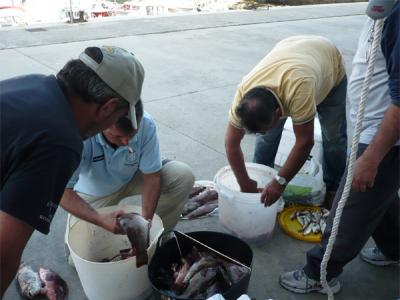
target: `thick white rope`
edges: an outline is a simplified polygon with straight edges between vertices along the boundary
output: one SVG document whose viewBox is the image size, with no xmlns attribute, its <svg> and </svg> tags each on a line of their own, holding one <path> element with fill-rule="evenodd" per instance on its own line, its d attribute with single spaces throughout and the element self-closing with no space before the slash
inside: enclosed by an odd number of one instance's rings
<svg viewBox="0 0 400 300">
<path fill-rule="evenodd" d="M 328 284 L 326 279 L 327 273 L 327 266 L 337 235 L 343 209 L 347 201 L 352 185 L 355 164 L 362 123 L 364 116 L 365 101 L 368 95 L 370 82 L 372 77 L 375 61 L 377 49 L 380 43 L 384 19 L 380 19 L 373 22 L 374 30 L 373 41 L 369 58 L 366 76 L 364 80 L 362 93 L 357 114 L 356 124 L 354 130 L 354 134 L 352 142 L 351 152 L 348 165 L 348 171 L 345 184 L 342 195 L 337 207 L 335 217 L 333 221 L 332 229 L 320 268 L 320 281 L 323 288 L 327 291 L 329 300 L 333 300 L 334 298 L 333 293 Z"/>
</svg>

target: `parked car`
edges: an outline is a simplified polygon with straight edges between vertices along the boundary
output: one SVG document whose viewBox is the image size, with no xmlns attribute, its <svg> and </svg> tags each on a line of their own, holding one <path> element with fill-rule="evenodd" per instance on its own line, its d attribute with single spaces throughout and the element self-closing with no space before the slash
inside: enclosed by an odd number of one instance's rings
<svg viewBox="0 0 400 300">
<path fill-rule="evenodd" d="M 16 6 L 1 6 L 0 9 L 0 28 L 2 27 L 19 26 L 23 26 L 27 25 L 26 16 L 24 9 L 20 7 Z"/>
<path fill-rule="evenodd" d="M 105 3 L 103 2 L 97 2 L 92 4 L 88 12 L 90 16 L 91 17 L 95 18 L 99 17 L 103 17 L 114 16 L 115 14 L 111 7 Z"/>
</svg>

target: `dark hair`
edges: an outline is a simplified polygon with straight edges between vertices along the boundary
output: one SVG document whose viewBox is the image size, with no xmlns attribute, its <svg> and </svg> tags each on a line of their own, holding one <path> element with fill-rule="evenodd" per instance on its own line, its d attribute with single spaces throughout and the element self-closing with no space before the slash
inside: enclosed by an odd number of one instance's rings
<svg viewBox="0 0 400 300">
<path fill-rule="evenodd" d="M 236 109 L 236 113 L 241 120 L 242 125 L 249 131 L 252 133 L 256 133 L 261 131 L 264 127 L 269 125 L 272 122 L 275 111 L 279 107 L 277 100 L 272 92 L 262 87 L 256 87 L 251 89 L 245 94 L 240 103 Z"/>
<path fill-rule="evenodd" d="M 60 82 L 68 95 L 78 95 L 81 99 L 87 103 L 91 103 L 102 104 L 112 98 L 118 98 L 119 102 L 116 109 L 129 109 L 129 102 L 122 97 L 105 83 L 101 79 L 95 72 L 78 59 L 73 59 L 66 63 L 66 65 L 58 72 L 56 76 L 59 82 Z M 94 60 L 99 63 L 103 60 L 103 55 L 100 48 L 96 47 L 87 47 L 84 52 Z"/>
<path fill-rule="evenodd" d="M 115 125 L 118 129 L 122 130 L 124 133 L 128 134 L 132 132 L 133 131 L 133 127 L 131 122 L 126 116 L 119 118 Z M 143 105 L 141 100 L 140 100 L 136 103 L 135 107 L 135 111 L 136 119 L 139 125 L 140 122 L 143 116 Z"/>
</svg>

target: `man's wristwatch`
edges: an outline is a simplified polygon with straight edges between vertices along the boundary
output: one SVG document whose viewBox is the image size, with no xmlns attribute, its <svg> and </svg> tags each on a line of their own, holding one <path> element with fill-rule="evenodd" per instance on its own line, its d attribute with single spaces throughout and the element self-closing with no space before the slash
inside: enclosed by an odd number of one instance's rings
<svg viewBox="0 0 400 300">
<path fill-rule="evenodd" d="M 287 181 L 284 177 L 277 175 L 276 174 L 275 179 L 281 186 L 285 186 L 287 185 Z"/>
</svg>

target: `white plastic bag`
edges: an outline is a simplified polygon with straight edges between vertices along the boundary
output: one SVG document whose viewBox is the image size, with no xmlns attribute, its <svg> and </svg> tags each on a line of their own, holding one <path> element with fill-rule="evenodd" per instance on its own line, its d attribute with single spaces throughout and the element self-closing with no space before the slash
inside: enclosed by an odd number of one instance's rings
<svg viewBox="0 0 400 300">
<path fill-rule="evenodd" d="M 322 165 L 318 161 L 313 158 L 309 158 L 298 173 L 288 184 L 283 194 L 283 197 L 286 203 L 290 203 L 308 205 L 319 206 L 323 204 L 325 197 L 326 192 L 326 188 L 325 184 L 323 180 L 323 174 Z"/>
</svg>

